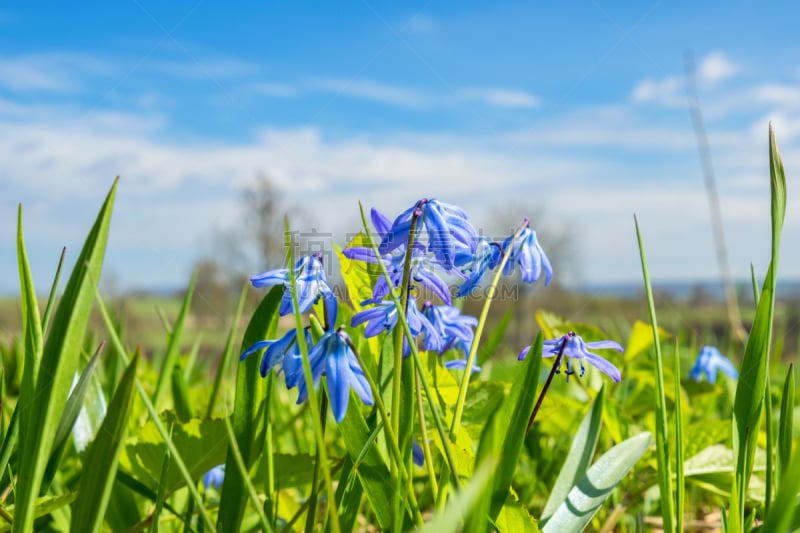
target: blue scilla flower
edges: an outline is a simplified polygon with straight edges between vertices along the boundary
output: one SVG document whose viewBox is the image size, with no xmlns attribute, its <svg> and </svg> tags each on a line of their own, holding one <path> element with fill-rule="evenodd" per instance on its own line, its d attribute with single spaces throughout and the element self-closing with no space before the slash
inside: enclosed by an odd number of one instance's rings
<svg viewBox="0 0 800 533">
<path fill-rule="evenodd" d="M 331 329 L 314 345 L 309 354 L 309 360 L 315 386 L 322 375 L 326 375 L 328 392 L 331 408 L 336 421 L 341 422 L 347 411 L 350 389 L 351 387 L 366 405 L 373 405 L 373 396 L 363 371 L 353 350 L 352 342 L 347 334 L 341 328 L 337 330 Z M 304 402 L 307 397 L 306 383 L 302 376 L 302 360 L 296 357 L 284 359 L 287 381 L 287 386 L 290 375 L 295 376 L 295 383 L 298 387 L 298 404 Z"/>
<path fill-rule="evenodd" d="M 202 482 L 205 489 L 213 488 L 218 489 L 222 486 L 224 480 L 225 470 L 225 466 L 223 463 L 212 468 L 203 475 Z"/>
<path fill-rule="evenodd" d="M 577 334 L 571 332 L 561 338 L 543 341 L 543 354 L 545 358 L 556 356 L 563 350 L 563 355 L 566 359 L 566 379 L 569 380 L 569 376 L 575 373 L 572 367 L 571 359 L 577 359 L 580 367 L 580 377 L 584 376 L 585 370 L 583 363 L 584 359 L 616 382 L 620 381 L 621 375 L 618 369 L 611 363 L 602 357 L 589 351 L 589 349 L 614 349 L 622 353 L 623 349 L 619 343 L 611 340 L 596 341 L 587 343 Z M 530 346 L 522 350 L 517 360 L 524 360 L 530 350 Z"/>
<path fill-rule="evenodd" d="M 697 357 L 695 362 L 689 374 L 690 378 L 696 381 L 701 381 L 703 373 L 710 384 L 715 384 L 718 370 L 722 371 L 726 375 L 734 379 L 738 378 L 738 372 L 735 366 L 729 359 L 722 355 L 716 347 L 710 346 L 703 346 Z"/>
<path fill-rule="evenodd" d="M 439 334 L 441 347 L 437 350 L 435 342 L 429 342 L 433 339 L 426 336 L 424 345 L 426 350 L 435 350 L 441 353 L 454 348 L 463 350 L 465 354 L 469 352 L 474 336 L 474 328 L 479 321 L 474 317 L 461 314 L 460 310 L 454 307 L 445 305 L 434 305 L 429 300 L 422 305 L 422 313 L 429 321 Z"/>
<path fill-rule="evenodd" d="M 522 282 L 533 283 L 539 278 L 544 270 L 545 276 L 545 285 L 549 284 L 553 274 L 552 267 L 548 258 L 537 240 L 536 232 L 530 228 L 529 221 L 526 217 L 525 222 L 526 226 L 510 247 L 513 236 L 506 239 L 503 244 L 504 252 L 510 254 L 503 271 L 503 275 L 510 275 L 518 265 L 520 269 Z"/>
<path fill-rule="evenodd" d="M 392 300 L 375 301 L 375 306 L 355 314 L 351 321 L 351 326 L 355 327 L 363 323 L 367 323 L 364 333 L 367 338 L 375 336 L 383 332 L 392 330 L 396 325 L 398 321 L 397 309 Z M 409 295 L 406 317 L 411 333 L 415 337 L 421 334 L 425 334 L 426 344 L 434 350 L 438 351 L 443 348 L 443 340 L 438 330 L 417 307 L 415 297 Z M 404 346 L 404 357 L 410 353 L 407 342 Z"/>
<path fill-rule="evenodd" d="M 487 270 L 491 270 L 497 267 L 501 258 L 501 247 L 496 243 L 492 242 L 484 236 L 481 236 L 477 239 L 474 251 L 464 248 L 457 251 L 455 259 L 455 265 L 467 278 L 458 288 L 456 295 L 460 297 L 464 296 L 470 293 L 480 282 Z"/>
<path fill-rule="evenodd" d="M 300 353 L 297 341 L 297 329 L 292 329 L 282 337 L 276 340 L 267 340 L 259 341 L 255 343 L 241 354 L 240 362 L 253 353 L 265 348 L 260 367 L 260 372 L 262 377 L 266 377 L 267 373 L 272 369 L 283 363 L 285 358 L 300 357 Z M 308 329 L 303 329 L 304 334 L 307 346 L 311 346 L 312 338 Z M 287 386 L 291 387 L 288 382 L 289 378 L 287 374 Z"/>
<path fill-rule="evenodd" d="M 299 313 L 305 313 L 322 297 L 325 302 L 326 311 L 330 317 L 335 316 L 337 304 L 335 296 L 326 278 L 321 253 L 317 253 L 300 258 L 293 267 L 295 273 Z M 292 300 L 289 268 L 282 268 L 265 272 L 251 278 L 252 285 L 257 288 L 281 284 L 285 289 L 278 314 L 282 316 L 292 313 Z"/>
<path fill-rule="evenodd" d="M 457 248 L 466 248 L 470 251 L 474 250 L 477 233 L 469 221 L 465 212 L 459 207 L 432 199 L 422 199 L 413 206 L 402 213 L 396 218 L 388 232 L 384 235 L 379 247 L 380 253 L 385 254 L 408 242 L 412 221 L 415 215 L 418 219 L 416 227 L 418 230 L 424 227 L 428 237 L 427 250 L 448 270 L 454 268 L 454 261 Z"/>
</svg>

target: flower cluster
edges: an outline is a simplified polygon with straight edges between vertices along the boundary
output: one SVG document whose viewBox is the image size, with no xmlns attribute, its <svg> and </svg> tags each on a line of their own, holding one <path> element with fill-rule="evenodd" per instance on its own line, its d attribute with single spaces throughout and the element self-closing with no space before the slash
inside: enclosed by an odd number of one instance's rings
<svg viewBox="0 0 800 533">
<path fill-rule="evenodd" d="M 407 294 L 405 314 L 414 345 L 440 355 L 456 351 L 456 357 L 445 362 L 447 368 L 465 370 L 475 339 L 476 318 L 462 314 L 452 297 L 465 297 L 480 284 L 487 273 L 502 268 L 502 275 L 512 275 L 519 269 L 521 282 L 532 283 L 543 277 L 546 286 L 553 277 L 552 266 L 527 218 L 513 234 L 498 243 L 478 234 L 461 207 L 424 197 L 392 220 L 375 209 L 371 210 L 371 222 L 379 238 L 376 247 L 350 246 L 342 252 L 349 259 L 383 266 L 388 274 L 379 276 L 371 288 L 371 297 L 360 303 L 365 308 L 351 317 L 350 327 L 365 325 L 363 335 L 368 338 L 394 330 L 400 321 L 395 294 Z M 300 338 L 308 347 L 308 357 L 314 384 L 324 375 L 334 417 L 340 422 L 345 415 L 351 387 L 367 406 L 373 403 L 372 394 L 349 337 L 342 327 L 336 328 L 337 300 L 326 278 L 321 253 L 301 257 L 292 267 L 267 271 L 250 279 L 255 287 L 283 286 L 284 291 L 279 310 L 281 316 L 294 312 L 290 278 L 296 279 L 297 312 L 306 313 L 321 299 L 324 304 L 324 332 L 316 338 L 308 327 L 301 330 L 292 329 L 280 338 L 256 342 L 241 355 L 241 359 L 263 350 L 260 372 L 264 377 L 272 370 L 283 374 L 288 388 L 298 387 L 298 403 L 305 401 L 308 393 L 303 367 Z M 571 359 L 577 359 L 583 376 L 585 359 L 616 381 L 620 379 L 619 371 L 610 363 L 586 348 L 621 348 L 615 342 L 585 343 L 577 336 L 545 342 L 544 357 L 565 353 L 567 378 L 573 373 Z M 415 295 L 423 291 L 440 302 L 426 300 L 419 304 Z M 412 344 L 404 337 L 403 356 L 411 354 Z M 453 295 L 446 280 L 459 280 Z M 479 371 L 479 367 L 473 363 L 469 371 Z M 402 287 L 404 278 L 408 280 L 408 287 Z"/>
<path fill-rule="evenodd" d="M 331 408 L 337 423 L 344 419 L 347 409 L 351 387 L 366 405 L 373 405 L 372 393 L 354 351 L 353 343 L 342 328 L 335 328 L 338 302 L 326 278 L 320 253 L 301 258 L 294 266 L 299 313 L 307 312 L 321 297 L 325 304 L 326 321 L 324 334 L 315 343 L 309 328 L 303 328 L 302 334 L 309 351 L 308 357 L 315 386 L 322 375 L 326 376 Z M 266 376 L 271 369 L 282 370 L 288 388 L 298 387 L 298 403 L 304 402 L 308 393 L 303 373 L 302 355 L 298 341 L 298 330 L 292 329 L 279 339 L 256 342 L 241 355 L 240 360 L 265 348 L 260 367 L 261 376 Z M 292 312 L 293 308 L 289 269 L 276 269 L 251 278 L 253 285 L 259 287 L 282 284 L 284 288 L 279 314 L 283 316 Z"/>
</svg>

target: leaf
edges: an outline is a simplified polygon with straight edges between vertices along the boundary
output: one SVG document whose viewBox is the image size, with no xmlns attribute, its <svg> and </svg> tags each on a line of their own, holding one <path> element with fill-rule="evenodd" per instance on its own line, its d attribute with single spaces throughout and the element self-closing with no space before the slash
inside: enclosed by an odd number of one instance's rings
<svg viewBox="0 0 800 533">
<path fill-rule="evenodd" d="M 795 399 L 794 365 L 790 364 L 784 384 L 781 400 L 778 440 L 778 471 L 781 476 L 788 467 L 792 451 L 793 423 L 793 414 Z"/>
<path fill-rule="evenodd" d="M 604 388 L 600 389 L 590 409 L 582 421 L 573 438 L 570 450 L 547 500 L 540 520 L 545 523 L 563 502 L 572 488 L 585 474 L 593 457 L 599 436 L 603 408 Z"/>
<path fill-rule="evenodd" d="M 17 489 L 17 510 L 13 527 L 14 532 L 29 531 L 33 526 L 35 501 L 39 493 L 45 468 L 52 446 L 57 426 L 56 421 L 60 418 L 78 362 L 82 342 L 94 299 L 95 289 L 101 271 L 117 184 L 115 180 L 79 255 L 53 319 L 52 327 L 44 345 L 40 368 L 45 368 L 47 372 L 39 372 L 36 382 L 36 392 L 29 405 L 31 410 L 30 425 L 21 436 L 19 478 Z"/>
<path fill-rule="evenodd" d="M 780 487 L 766 517 L 762 530 L 767 532 L 780 531 L 787 531 L 797 509 L 797 495 L 800 490 L 800 451 L 797 451 L 788 467 L 784 473 L 780 481 Z"/>
<path fill-rule="evenodd" d="M 139 358 L 135 356 L 126 370 L 109 405 L 108 415 L 104 419 L 100 427 L 96 438 L 88 449 L 78 488 L 78 496 L 73 505 L 71 531 L 99 531 L 109 502 L 119 460 L 119 455 L 122 448 L 133 403 L 133 396 L 137 365 Z"/>
<path fill-rule="evenodd" d="M 630 362 L 638 355 L 653 346 L 653 331 L 652 326 L 638 320 L 634 322 L 632 331 L 628 339 L 624 354 L 626 362 Z M 669 338 L 670 334 L 659 326 L 658 331 L 659 339 L 663 341 Z"/>
<path fill-rule="evenodd" d="M 442 512 L 438 514 L 422 529 L 420 533 L 441 533 L 456 532 L 460 530 L 463 517 L 475 504 L 485 491 L 496 461 L 488 457 L 476 471 L 469 484 L 464 487 L 451 498 Z"/>
<path fill-rule="evenodd" d="M 226 430 L 223 419 L 194 419 L 182 424 L 173 412 L 167 411 L 162 416 L 162 424 L 172 428 L 171 439 L 190 474 L 191 479 L 198 479 L 211 468 L 224 462 L 227 446 Z M 136 478 L 152 487 L 157 486 L 162 477 L 164 458 L 168 448 L 155 424 L 151 419 L 138 430 L 137 438 L 126 445 L 121 465 Z M 171 492 L 185 485 L 185 480 L 172 457 L 170 461 L 169 470 L 164 482 L 167 491 Z M 226 466 L 226 480 L 230 474 Z"/>
<path fill-rule="evenodd" d="M 159 399 L 172 374 L 172 370 L 176 365 L 179 356 L 180 344 L 186 319 L 188 315 L 197 278 L 197 270 L 192 275 L 191 280 L 185 294 L 180 311 L 170 334 L 166 353 L 161 366 L 152 399 L 153 405 L 158 405 Z"/>
<path fill-rule="evenodd" d="M 558 508 L 541 530 L 545 533 L 577 533 L 583 531 L 613 490 L 647 450 L 651 440 L 651 434 L 646 432 L 635 436 L 615 446 L 598 459 L 585 475 L 569 493 L 566 499 Z"/>
<path fill-rule="evenodd" d="M 745 491 L 751 475 L 764 402 L 773 327 L 775 298 L 781 231 L 784 219 L 786 199 L 785 178 L 782 161 L 771 124 L 769 130 L 770 187 L 771 205 L 771 260 L 763 285 L 751 331 L 747 341 L 734 401 L 733 424 L 733 446 L 736 459 L 735 480 L 730 503 L 729 525 L 732 531 L 740 530 L 744 521 Z"/>
</svg>

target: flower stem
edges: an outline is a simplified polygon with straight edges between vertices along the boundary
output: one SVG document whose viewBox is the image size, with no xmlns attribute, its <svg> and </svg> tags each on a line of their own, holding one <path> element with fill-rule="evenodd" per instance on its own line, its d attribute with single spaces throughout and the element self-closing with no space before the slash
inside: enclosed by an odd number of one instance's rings
<svg viewBox="0 0 800 533">
<path fill-rule="evenodd" d="M 526 430 L 526 434 L 528 433 L 535 419 L 544 397 L 552 381 L 560 366 L 564 351 L 569 337 L 574 336 L 574 332 L 570 332 L 562 338 L 562 342 L 559 351 L 546 381 L 540 393 L 529 420 Z M 530 354 L 533 356 L 539 356 L 542 354 Z"/>
<path fill-rule="evenodd" d="M 431 491 L 435 498 L 438 493 L 438 486 L 433 465 L 432 457 L 428 440 L 428 434 L 424 415 L 422 398 L 420 380 L 419 369 L 414 369 L 416 403 L 417 407 L 421 433 L 421 440 L 420 444 L 423 450 L 423 454 L 425 459 L 425 467 L 428 473 Z"/>
<path fill-rule="evenodd" d="M 493 279 L 488 289 L 488 296 L 485 301 L 475 331 L 475 335 L 467 359 L 464 373 L 462 379 L 455 408 L 455 412 L 450 430 L 450 437 L 454 440 L 456 431 L 461 425 L 461 419 L 463 415 L 467 391 L 471 375 L 471 370 L 475 363 L 479 344 L 488 315 L 499 280 L 510 254 L 504 253 L 501 261 L 497 268 Z M 522 232 L 529 224 L 527 217 L 521 226 L 516 230 L 511 241 L 508 246 L 506 251 L 511 250 Z"/>
<path fill-rule="evenodd" d="M 318 444 L 315 454 L 315 458 L 311 488 L 311 493 L 309 496 L 309 501 L 305 529 L 305 533 L 312 533 L 316 520 L 320 466 L 321 459 L 320 454 L 320 448 Z M 320 400 L 320 423 L 324 434 L 326 423 L 328 403 L 328 399 L 324 389 L 322 389 Z"/>
<path fill-rule="evenodd" d="M 328 509 L 330 516 L 330 524 L 332 533 L 341 533 L 338 511 L 335 500 L 335 496 L 325 443 L 324 430 L 320 420 L 319 406 L 309 359 L 309 352 L 305 337 L 299 308 L 297 292 L 297 281 L 293 266 L 293 258 L 288 218 L 284 219 L 285 233 L 285 245 L 287 249 L 293 311 L 297 333 L 296 337 L 298 346 L 302 355 L 302 362 L 304 378 L 308 397 L 308 403 L 312 418 L 319 456 L 317 463 L 321 465 L 323 475 L 325 482 L 325 488 L 328 495 Z"/>
</svg>

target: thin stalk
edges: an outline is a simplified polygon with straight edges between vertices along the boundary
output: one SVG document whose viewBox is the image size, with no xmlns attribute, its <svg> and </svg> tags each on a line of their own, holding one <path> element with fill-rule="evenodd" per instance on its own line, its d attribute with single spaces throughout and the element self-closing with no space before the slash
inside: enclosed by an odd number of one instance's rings
<svg viewBox="0 0 800 533">
<path fill-rule="evenodd" d="M 411 512 L 417 525 L 420 526 L 424 524 L 413 488 L 412 481 L 404 465 L 396 436 L 390 425 L 390 418 L 386 410 L 381 397 L 380 391 L 370 372 L 363 372 L 372 393 L 374 403 L 383 422 L 385 431 L 387 432 L 387 440 L 389 444 L 389 450 L 397 465 L 400 476 L 404 481 L 407 494 L 410 501 Z M 358 361 L 361 368 L 367 368 L 363 359 L 359 352 L 351 344 L 351 348 Z"/>
<path fill-rule="evenodd" d="M 438 492 L 438 485 L 434 471 L 428 436 L 427 428 L 424 415 L 419 372 L 416 368 L 414 371 L 415 385 L 415 394 L 421 433 L 422 442 L 420 444 L 423 450 L 423 454 L 425 459 L 425 467 L 427 471 L 432 493 L 435 496 Z"/>
<path fill-rule="evenodd" d="M 456 429 L 460 427 L 463 414 L 467 391 L 471 375 L 471 370 L 475 362 L 480 341 L 492 302 L 496 293 L 496 289 L 503 270 L 509 258 L 510 253 L 503 253 L 501 261 L 497 268 L 494 276 L 487 292 L 488 296 L 485 300 L 483 306 L 475 331 L 475 335 L 467 358 L 466 369 L 463 375 L 455 408 L 455 412 L 450 431 L 451 438 L 455 438 Z M 516 231 L 506 251 L 511 250 L 522 232 L 529 224 L 527 217 L 521 226 Z"/>
<path fill-rule="evenodd" d="M 528 422 L 526 430 L 526 434 L 528 433 L 535 419 L 544 397 L 555 375 L 558 371 L 568 339 L 572 336 L 574 336 L 574 332 L 570 332 L 562 338 L 562 342 L 555 360 L 547 379 L 538 397 L 535 405 Z M 537 354 L 533 354 L 533 356 L 537 356 Z"/>
<path fill-rule="evenodd" d="M 305 529 L 305 533 L 312 533 L 314 528 L 317 510 L 318 492 L 318 487 L 321 459 L 319 446 L 317 446 L 311 486 L 311 493 L 308 500 L 309 502 Z M 327 396 L 323 388 L 320 399 L 320 422 L 324 433 L 326 424 L 328 401 Z"/>
<path fill-rule="evenodd" d="M 277 529 L 275 508 L 277 504 L 276 497 L 274 456 L 273 433 L 273 428 L 274 424 L 271 414 L 271 406 L 274 387 L 274 373 L 270 372 L 266 379 L 265 406 L 264 412 L 265 434 L 265 445 L 264 449 L 265 457 L 265 485 L 267 501 L 270 505 L 269 520 L 270 525 L 273 529 Z"/>
<path fill-rule="evenodd" d="M 309 359 L 309 353 L 305 337 L 302 332 L 303 328 L 299 307 L 297 292 L 297 282 L 294 270 L 294 261 L 291 243 L 291 236 L 287 217 L 284 222 L 285 230 L 285 245 L 287 249 L 288 262 L 295 327 L 297 331 L 296 340 L 302 356 L 303 371 L 308 398 L 307 402 L 309 406 L 320 458 L 326 491 L 329 496 L 328 501 L 328 509 L 330 516 L 330 522 L 333 533 L 341 533 L 338 510 L 335 502 L 332 477 L 330 471 L 324 437 L 324 431 L 320 421 L 319 406 Z"/>
</svg>

